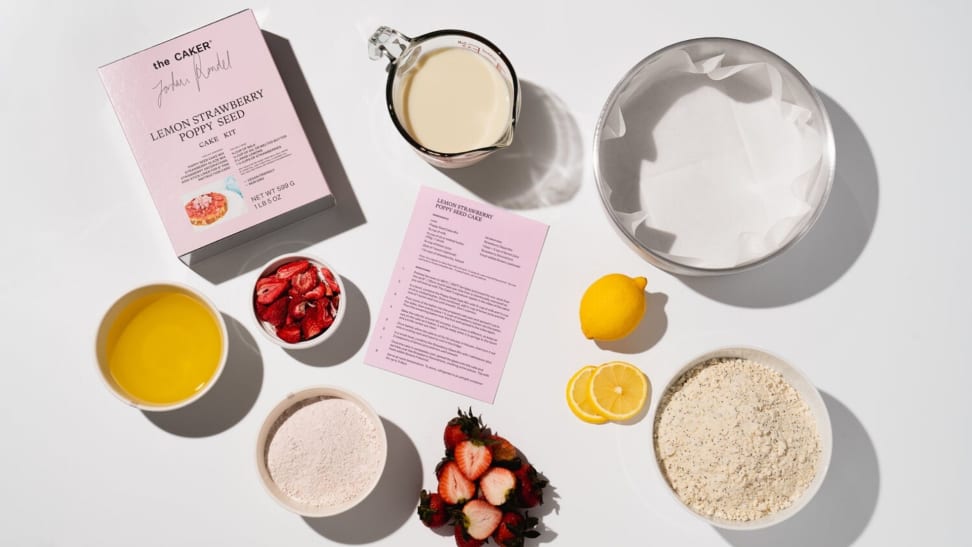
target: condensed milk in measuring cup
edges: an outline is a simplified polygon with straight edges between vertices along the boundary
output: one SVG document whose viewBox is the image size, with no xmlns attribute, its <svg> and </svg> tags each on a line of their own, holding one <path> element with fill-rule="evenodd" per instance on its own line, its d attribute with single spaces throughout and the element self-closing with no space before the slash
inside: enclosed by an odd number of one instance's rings
<svg viewBox="0 0 972 547">
<path fill-rule="evenodd" d="M 372 58 L 386 57 L 390 60 L 386 96 L 388 108 L 393 122 L 407 142 L 427 161 L 437 166 L 447 168 L 468 166 L 511 144 L 520 102 L 519 85 L 512 66 L 500 50 L 483 38 L 468 32 L 456 30 L 437 31 L 412 39 L 386 27 L 380 27 L 370 40 L 369 51 Z"/>
</svg>

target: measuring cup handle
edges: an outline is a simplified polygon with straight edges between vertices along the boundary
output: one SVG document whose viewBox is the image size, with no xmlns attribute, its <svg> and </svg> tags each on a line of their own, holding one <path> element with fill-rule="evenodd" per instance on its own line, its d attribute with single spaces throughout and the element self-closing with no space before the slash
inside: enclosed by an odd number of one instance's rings
<svg viewBox="0 0 972 547">
<path fill-rule="evenodd" d="M 405 51 L 411 43 L 412 39 L 401 33 L 387 26 L 380 26 L 373 34 L 369 40 L 368 48 L 369 50 L 369 57 L 373 60 L 377 60 L 384 56 L 392 63 L 396 62 L 401 53 Z"/>
</svg>

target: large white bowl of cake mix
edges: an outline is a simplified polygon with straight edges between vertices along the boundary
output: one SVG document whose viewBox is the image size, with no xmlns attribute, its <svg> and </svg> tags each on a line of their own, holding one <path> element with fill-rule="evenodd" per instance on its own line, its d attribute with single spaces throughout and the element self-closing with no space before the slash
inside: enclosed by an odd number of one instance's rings
<svg viewBox="0 0 972 547">
<path fill-rule="evenodd" d="M 739 346 L 716 349 L 692 359 L 673 377 L 662 394 L 653 414 L 652 448 L 658 469 L 671 492 L 681 505 L 709 524 L 730 530 L 754 530 L 781 523 L 796 514 L 808 504 L 818 491 L 826 477 L 833 451 L 833 435 L 828 411 L 819 391 L 805 374 L 782 358 L 758 348 Z"/>
<path fill-rule="evenodd" d="M 818 218 L 826 202 L 834 178 L 835 146 L 829 118 L 817 92 L 795 68 L 772 52 L 750 43 L 724 38 L 701 38 L 678 43 L 657 51 L 638 63 L 617 85 L 604 106 L 595 133 L 595 174 L 604 206 L 621 233 L 652 263 L 671 272 L 692 275 L 711 275 L 738 272 L 766 262 L 797 242 Z"/>
</svg>

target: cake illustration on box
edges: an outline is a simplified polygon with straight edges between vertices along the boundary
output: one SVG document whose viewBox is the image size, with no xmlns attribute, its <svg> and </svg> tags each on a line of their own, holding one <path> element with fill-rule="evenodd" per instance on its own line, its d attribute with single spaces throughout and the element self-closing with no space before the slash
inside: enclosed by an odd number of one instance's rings
<svg viewBox="0 0 972 547">
<path fill-rule="evenodd" d="M 195 197 L 185 204 L 185 210 L 191 224 L 198 226 L 206 226 L 214 223 L 224 217 L 228 210 L 227 198 L 223 194 L 216 192 L 208 192 Z"/>
</svg>

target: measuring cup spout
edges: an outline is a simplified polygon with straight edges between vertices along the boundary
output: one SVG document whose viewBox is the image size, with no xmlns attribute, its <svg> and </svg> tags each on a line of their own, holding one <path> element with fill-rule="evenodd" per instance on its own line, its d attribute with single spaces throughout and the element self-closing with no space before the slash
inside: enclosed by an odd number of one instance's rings
<svg viewBox="0 0 972 547">
<path fill-rule="evenodd" d="M 384 56 L 392 63 L 396 62 L 399 56 L 408 48 L 412 41 L 411 38 L 387 26 L 380 26 L 373 34 L 369 40 L 368 48 L 369 52 L 369 57 L 373 60 L 377 60 Z"/>
</svg>

